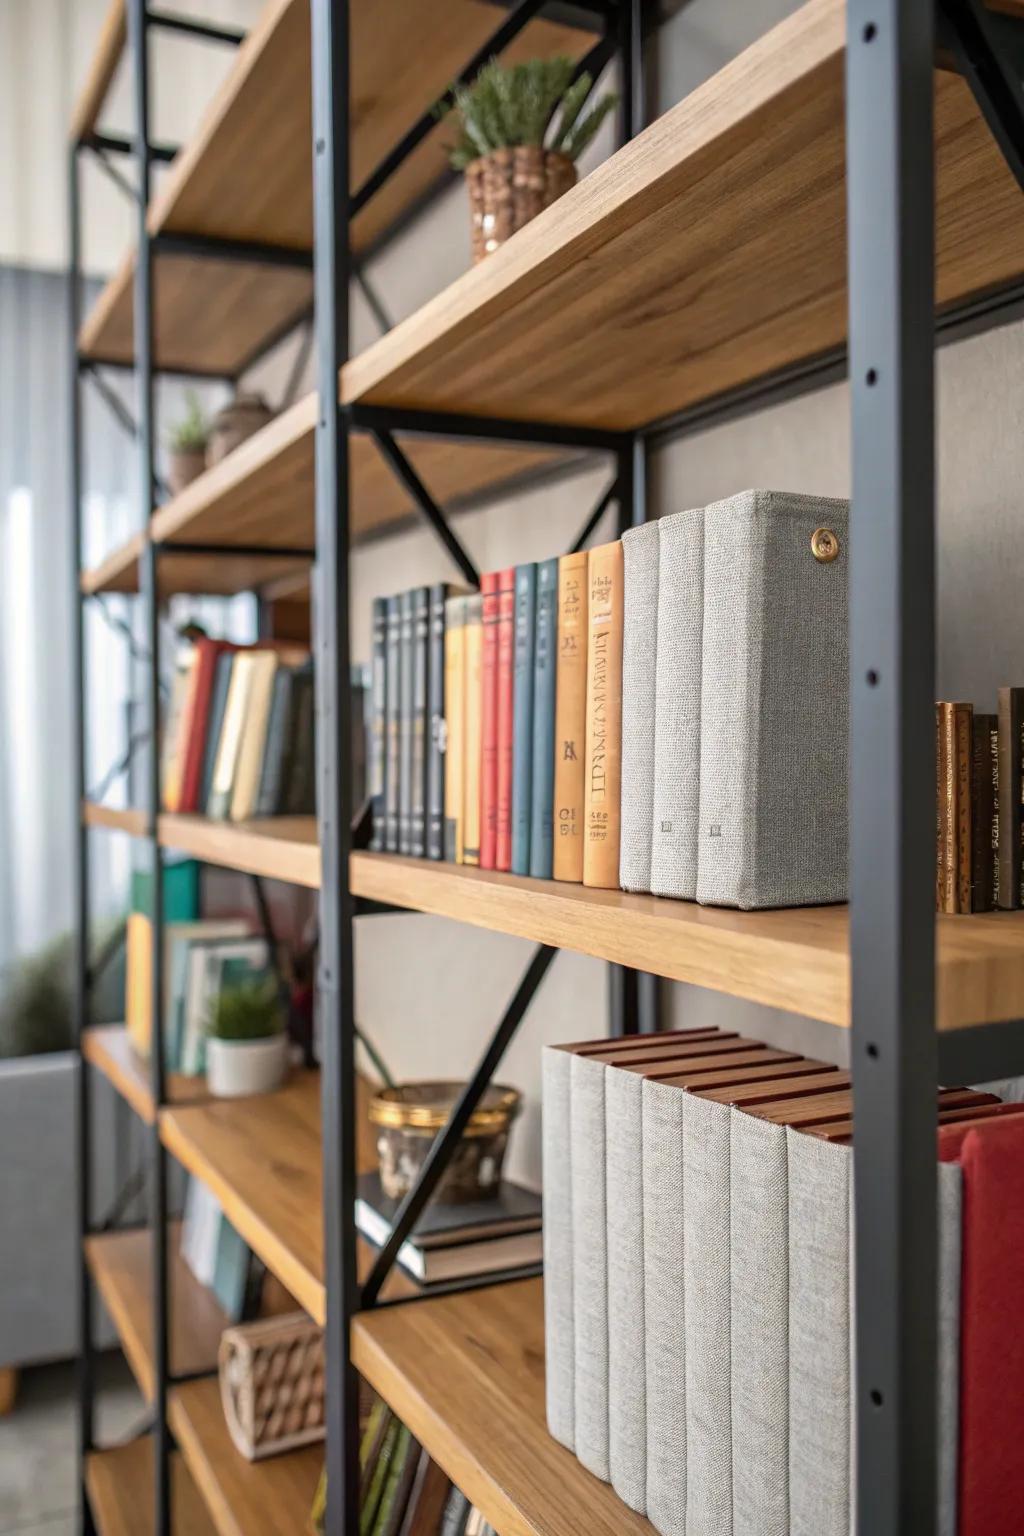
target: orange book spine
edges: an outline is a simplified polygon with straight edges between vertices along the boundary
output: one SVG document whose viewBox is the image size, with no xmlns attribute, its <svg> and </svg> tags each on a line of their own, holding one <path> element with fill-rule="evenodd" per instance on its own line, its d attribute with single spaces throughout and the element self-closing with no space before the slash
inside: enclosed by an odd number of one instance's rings
<svg viewBox="0 0 1024 1536">
<path fill-rule="evenodd" d="M 588 562 L 588 629 L 585 751 L 583 884 L 594 887 L 616 889 L 619 885 L 623 607 L 624 593 L 623 551 L 620 541 L 590 550 Z"/>
<path fill-rule="evenodd" d="M 511 867 L 512 843 L 513 722 L 515 575 L 513 567 L 499 572 L 498 603 L 496 704 L 497 726 L 495 869 L 507 872 Z"/>
<path fill-rule="evenodd" d="M 480 815 L 480 868 L 495 869 L 497 829 L 498 766 L 498 645 L 500 572 L 492 572 L 481 577 L 483 637 L 481 728 Z"/>
<path fill-rule="evenodd" d="M 559 568 L 555 733 L 553 879 L 580 883 L 583 878 L 583 847 L 588 628 L 588 553 L 584 551 L 560 557 Z"/>
</svg>

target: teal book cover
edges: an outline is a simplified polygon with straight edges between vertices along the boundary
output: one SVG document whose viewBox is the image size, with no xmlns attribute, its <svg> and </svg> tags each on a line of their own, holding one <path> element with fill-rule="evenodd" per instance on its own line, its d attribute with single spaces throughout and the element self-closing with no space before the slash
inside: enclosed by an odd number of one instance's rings
<svg viewBox="0 0 1024 1536">
<path fill-rule="evenodd" d="M 535 634 L 530 844 L 529 873 L 532 877 L 550 879 L 552 875 L 553 843 L 554 749 L 554 730 L 556 690 L 558 562 L 557 558 L 538 563 L 536 585 L 536 627 Z"/>
<path fill-rule="evenodd" d="M 529 874 L 530 858 L 530 833 L 532 810 L 531 785 L 533 725 L 534 645 L 536 618 L 536 566 L 533 562 L 518 565 L 515 570 L 513 718 L 513 769 L 511 823 L 512 839 L 511 872 L 521 875 Z"/>
</svg>

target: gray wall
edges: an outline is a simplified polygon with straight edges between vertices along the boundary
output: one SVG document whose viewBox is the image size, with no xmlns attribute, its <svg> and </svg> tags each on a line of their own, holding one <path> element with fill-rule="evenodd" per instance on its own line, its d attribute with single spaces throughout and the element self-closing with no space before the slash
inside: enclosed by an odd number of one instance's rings
<svg viewBox="0 0 1024 1536">
<path fill-rule="evenodd" d="M 1017 471 L 1024 469 L 1020 401 L 1024 399 L 1024 329 L 1018 324 L 945 348 L 939 355 L 939 693 L 991 708 L 998 684 L 1020 676 L 1024 552 L 1019 534 Z M 463 1072 L 475 1057 L 529 956 L 530 945 L 438 919 L 404 915 L 361 923 L 357 941 L 357 1014 L 396 1073 L 440 1075 Z M 664 446 L 652 463 L 651 515 L 659 515 L 756 485 L 843 495 L 849 491 L 848 397 L 845 385 L 837 385 Z M 542 1042 L 603 1033 L 606 1026 L 606 970 L 600 963 L 563 953 L 557 959 L 500 1073 L 527 1092 L 527 1110 L 512 1153 L 513 1171 L 528 1180 L 539 1179 L 539 1048 Z M 463 516 L 458 528 L 477 563 L 484 569 L 562 552 L 591 506 L 605 478 L 593 470 Z M 694 0 L 662 28 L 656 60 L 658 111 L 667 108 L 795 5 L 769 0 L 748 3 Z M 403 316 L 465 269 L 469 257 L 464 196 L 457 188 L 373 264 L 372 275 L 394 316 Z M 357 553 L 354 562 L 353 649 L 358 660 L 369 656 L 369 603 L 374 595 L 454 574 L 430 535 L 417 530 Z M 669 987 L 671 1020 L 677 1025 L 728 1024 L 758 1034 L 766 1011 L 694 987 Z M 374 334 L 364 308 L 357 301 L 354 343 L 360 347 Z M 785 1029 L 785 1019 L 774 1017 L 773 1034 Z"/>
</svg>

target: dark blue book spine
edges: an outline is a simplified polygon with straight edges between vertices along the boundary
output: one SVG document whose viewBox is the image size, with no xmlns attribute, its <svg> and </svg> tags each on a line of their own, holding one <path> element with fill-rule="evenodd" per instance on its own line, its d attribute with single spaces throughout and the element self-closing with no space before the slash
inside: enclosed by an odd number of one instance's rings
<svg viewBox="0 0 1024 1536">
<path fill-rule="evenodd" d="M 385 844 L 385 794 L 387 749 L 386 726 L 387 676 L 387 600 L 380 596 L 372 601 L 372 646 L 369 748 L 369 791 L 372 802 L 372 829 L 371 850 L 383 851 Z"/>
<path fill-rule="evenodd" d="M 555 681 L 556 677 L 557 635 L 558 559 L 538 563 L 536 586 L 536 630 L 535 634 L 530 846 L 529 873 L 533 878 L 552 878 L 553 836 Z"/>
<path fill-rule="evenodd" d="M 511 825 L 512 839 L 511 872 L 527 876 L 530 863 L 530 833 L 532 810 L 531 785 L 533 729 L 534 645 L 536 618 L 536 565 L 532 562 L 515 567 L 513 726 L 513 770 Z"/>
</svg>

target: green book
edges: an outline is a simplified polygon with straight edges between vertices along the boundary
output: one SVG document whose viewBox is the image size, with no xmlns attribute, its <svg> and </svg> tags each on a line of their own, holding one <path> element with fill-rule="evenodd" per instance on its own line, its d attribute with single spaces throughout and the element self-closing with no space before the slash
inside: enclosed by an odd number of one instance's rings
<svg viewBox="0 0 1024 1536">
<path fill-rule="evenodd" d="M 407 1499 L 411 1472 L 415 1466 L 413 1452 L 416 1448 L 408 1428 L 404 1425 L 399 1425 L 387 1475 L 373 1525 L 373 1536 L 389 1536 L 401 1518 L 403 1506 L 403 1495 Z"/>
<path fill-rule="evenodd" d="M 373 1536 L 376 1517 L 386 1483 L 400 1428 L 398 1421 L 393 1419 L 388 1426 L 375 1463 L 370 1471 L 370 1478 L 360 1512 L 359 1536 Z"/>
</svg>

